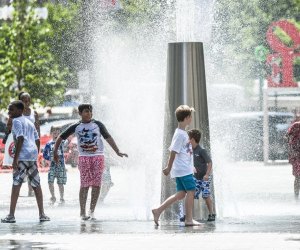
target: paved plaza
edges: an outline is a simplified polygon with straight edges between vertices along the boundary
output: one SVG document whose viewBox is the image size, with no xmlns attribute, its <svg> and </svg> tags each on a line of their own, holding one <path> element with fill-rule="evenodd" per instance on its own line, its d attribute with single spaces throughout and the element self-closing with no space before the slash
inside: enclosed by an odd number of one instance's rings
<svg viewBox="0 0 300 250">
<path fill-rule="evenodd" d="M 68 168 L 68 182 L 66 186 L 66 205 L 57 204 L 52 207 L 48 202 L 50 197 L 47 185 L 47 173 L 41 173 L 42 185 L 45 202 L 45 211 L 51 218 L 50 222 L 38 223 L 38 212 L 36 206 L 35 198 L 27 197 L 27 185 L 23 185 L 17 207 L 15 224 L 0 224 L 0 249 L 183 249 L 196 247 L 202 249 L 300 249 L 300 216 L 299 203 L 293 196 L 293 177 L 291 173 L 291 166 L 285 163 L 275 165 L 265 166 L 259 162 L 245 163 L 228 163 L 219 169 L 215 169 L 215 182 L 218 216 L 216 222 L 204 223 L 199 227 L 183 227 L 179 221 L 161 222 L 161 226 L 155 227 L 151 216 L 150 209 L 158 204 L 140 204 L 128 194 L 131 186 L 126 185 L 128 178 L 128 171 L 124 168 L 112 168 L 111 173 L 114 184 L 104 204 L 99 204 L 95 213 L 97 220 L 84 222 L 80 221 L 78 200 L 79 176 L 77 169 Z M 11 174 L 0 174 L 0 189 L 1 205 L 0 216 L 4 217 L 8 213 L 11 183 Z"/>
</svg>

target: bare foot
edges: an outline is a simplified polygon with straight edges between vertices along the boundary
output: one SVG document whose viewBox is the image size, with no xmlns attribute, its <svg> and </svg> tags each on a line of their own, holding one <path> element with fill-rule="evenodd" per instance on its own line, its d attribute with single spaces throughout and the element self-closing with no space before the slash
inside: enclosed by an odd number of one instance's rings
<svg viewBox="0 0 300 250">
<path fill-rule="evenodd" d="M 156 226 L 160 226 L 159 225 L 158 221 L 160 214 L 158 214 L 157 209 L 152 209 L 153 218 Z"/>
<path fill-rule="evenodd" d="M 194 220 L 191 221 L 186 221 L 185 224 L 186 227 L 191 226 L 199 226 L 202 224 Z"/>
</svg>

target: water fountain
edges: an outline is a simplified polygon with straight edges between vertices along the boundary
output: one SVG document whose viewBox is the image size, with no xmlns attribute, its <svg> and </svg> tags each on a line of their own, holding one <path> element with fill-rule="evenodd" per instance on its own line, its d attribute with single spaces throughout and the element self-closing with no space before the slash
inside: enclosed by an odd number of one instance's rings
<svg viewBox="0 0 300 250">
<path fill-rule="evenodd" d="M 122 149 L 129 154 L 128 160 L 116 164 L 124 165 L 122 180 L 115 180 L 115 184 L 123 185 L 125 190 L 129 194 L 124 205 L 134 219 L 150 219 L 150 208 L 160 203 L 161 187 L 161 177 L 163 142 L 163 124 L 164 118 L 166 73 L 167 67 L 167 44 L 174 42 L 203 41 L 204 51 L 209 41 L 210 28 L 202 27 L 198 23 L 210 23 L 213 10 L 213 1 L 190 1 L 178 0 L 175 5 L 171 4 L 162 9 L 161 18 L 148 25 L 144 23 L 124 27 L 120 24 L 116 24 L 115 15 L 106 14 L 100 15 L 94 30 L 93 43 L 94 60 L 93 73 L 93 90 L 97 95 L 95 105 L 96 112 L 95 116 L 104 122 Z M 216 101 L 213 97 L 213 90 L 208 90 L 208 97 L 212 147 L 211 148 L 214 165 L 214 174 L 217 209 L 218 218 L 225 216 L 240 216 L 244 213 L 251 213 L 247 208 L 250 201 L 242 204 L 233 184 L 236 180 L 229 174 L 233 171 L 231 162 L 227 158 L 226 150 L 222 140 L 224 134 L 230 137 L 230 127 L 221 132 L 218 125 L 219 116 L 232 100 L 222 93 Z M 206 62 L 206 74 L 208 80 L 212 78 L 210 64 Z M 194 32 L 185 26 L 192 21 L 196 23 L 192 25 Z M 216 110 L 211 110 L 213 106 L 218 106 Z M 209 12 L 200 11 L 201 7 Z M 191 17 L 191 12 L 195 14 L 194 18 Z M 186 6 L 180 10 L 179 6 Z M 263 212 L 268 214 L 268 209 Z M 184 16 L 184 10 L 188 11 Z M 218 105 L 214 105 L 217 100 Z M 234 107 L 238 105 L 230 105 Z"/>
<path fill-rule="evenodd" d="M 183 42 L 199 39 L 199 34 L 205 34 L 202 39 L 207 39 L 207 32 L 200 32 L 196 22 L 199 18 L 194 11 L 201 7 L 192 0 L 186 1 L 178 0 L 175 5 L 165 6 L 163 16 L 155 28 L 147 26 L 142 28 L 136 27 L 130 31 L 125 29 L 121 31 L 120 27 L 112 28 L 111 22 L 98 27 L 94 38 L 95 50 L 95 59 L 94 64 L 95 70 L 94 87 L 97 94 L 96 111 L 96 117 L 105 121 L 115 137 L 116 141 L 125 148 L 130 156 L 126 162 L 127 176 L 139 181 L 131 183 L 128 191 L 131 195 L 128 199 L 133 212 L 136 218 L 149 218 L 151 207 L 160 202 L 161 189 L 160 182 L 161 176 L 163 140 L 163 127 L 165 103 L 165 91 L 167 56 L 166 52 L 168 42 L 178 41 Z M 200 124 L 204 121 L 197 114 L 194 126 L 208 127 L 208 121 L 204 124 Z M 203 53 L 203 44 L 197 43 L 192 48 L 199 54 Z M 202 9 L 212 9 L 208 1 L 203 1 Z M 168 16 L 170 12 L 176 13 L 176 20 Z M 209 136 L 205 136 L 205 145 L 209 146 Z M 188 104 L 191 100 L 179 100 L 183 102 Z M 176 47 L 176 42 L 168 48 Z M 154 30 L 159 27 L 164 27 L 164 29 Z M 207 110 L 201 114 L 207 115 Z M 191 93 L 186 98 L 192 97 Z M 204 11 L 198 13 L 203 15 Z"/>
</svg>

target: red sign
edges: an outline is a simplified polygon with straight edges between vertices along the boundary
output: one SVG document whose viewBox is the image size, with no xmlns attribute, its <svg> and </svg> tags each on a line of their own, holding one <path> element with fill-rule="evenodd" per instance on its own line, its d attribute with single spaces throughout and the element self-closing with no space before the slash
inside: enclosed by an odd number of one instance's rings
<svg viewBox="0 0 300 250">
<path fill-rule="evenodd" d="M 272 72 L 267 78 L 268 82 L 268 87 L 298 87 L 297 82 L 294 82 L 293 75 L 293 65 L 295 57 L 300 57 L 300 53 L 296 53 L 296 50 L 300 48 L 300 33 L 295 26 L 295 25 L 285 20 L 271 23 L 267 33 L 267 40 L 270 46 L 276 53 L 268 54 L 266 63 L 271 66 Z M 293 42 L 291 47 L 286 45 L 274 34 L 274 30 L 277 26 L 280 28 L 291 38 Z"/>
</svg>

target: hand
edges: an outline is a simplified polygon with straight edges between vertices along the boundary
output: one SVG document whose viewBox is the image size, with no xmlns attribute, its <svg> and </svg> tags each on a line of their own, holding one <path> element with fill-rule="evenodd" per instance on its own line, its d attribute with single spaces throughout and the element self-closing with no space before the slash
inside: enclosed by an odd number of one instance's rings
<svg viewBox="0 0 300 250">
<path fill-rule="evenodd" d="M 171 169 L 167 167 L 164 169 L 163 170 L 163 174 L 166 176 L 168 176 L 170 172 Z"/>
<path fill-rule="evenodd" d="M 126 157 L 128 158 L 128 155 L 125 153 L 117 152 L 117 155 L 121 157 L 125 156 Z"/>
<path fill-rule="evenodd" d="M 209 177 L 209 175 L 204 175 L 203 179 L 204 181 L 208 181 Z"/>
</svg>

